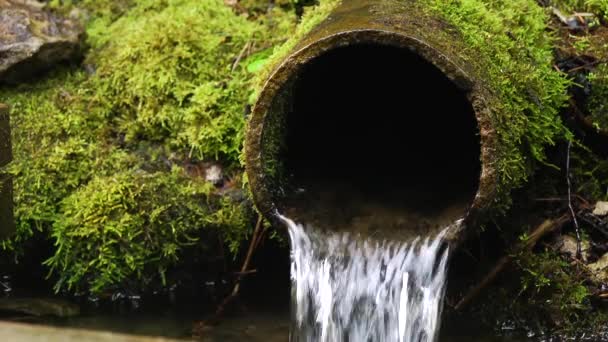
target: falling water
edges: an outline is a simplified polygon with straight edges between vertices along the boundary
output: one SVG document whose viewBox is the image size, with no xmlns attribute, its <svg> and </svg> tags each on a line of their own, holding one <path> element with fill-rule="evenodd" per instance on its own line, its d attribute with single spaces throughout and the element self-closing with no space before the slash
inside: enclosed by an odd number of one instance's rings
<svg viewBox="0 0 608 342">
<path fill-rule="evenodd" d="M 449 249 L 441 241 L 450 226 L 433 238 L 416 239 L 408 243 L 396 241 L 376 241 L 372 239 L 363 239 L 345 232 L 330 232 L 298 224 L 283 216 L 279 216 L 288 226 L 292 246 L 291 265 L 293 312 L 293 324 L 290 341 L 331 342 L 402 342 L 435 341 L 438 334 L 442 304 L 446 281 L 446 267 Z"/>
</svg>

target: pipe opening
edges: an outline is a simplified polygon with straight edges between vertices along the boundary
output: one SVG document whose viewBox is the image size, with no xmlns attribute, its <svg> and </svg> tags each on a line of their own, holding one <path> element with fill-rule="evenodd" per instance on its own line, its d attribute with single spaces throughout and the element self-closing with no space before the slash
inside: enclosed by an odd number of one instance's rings
<svg viewBox="0 0 608 342">
<path fill-rule="evenodd" d="M 478 189 L 481 166 L 480 157 L 480 141 L 475 114 L 466 94 L 433 65 L 407 49 L 384 45 L 361 44 L 333 49 L 305 64 L 282 96 L 287 102 L 285 147 L 281 154 L 292 196 L 285 202 L 288 208 L 300 210 L 294 216 L 304 216 L 308 222 L 321 220 L 333 225 L 344 223 L 352 228 L 353 222 L 364 217 L 397 217 L 396 221 L 408 220 L 422 230 L 452 222 L 465 214 Z M 372 225 L 388 225 L 386 221 L 373 220 Z"/>
</svg>

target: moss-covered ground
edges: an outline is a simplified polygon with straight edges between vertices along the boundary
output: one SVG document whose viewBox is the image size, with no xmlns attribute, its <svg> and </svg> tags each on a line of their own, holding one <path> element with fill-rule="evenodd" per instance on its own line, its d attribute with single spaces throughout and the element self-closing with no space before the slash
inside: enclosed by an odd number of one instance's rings
<svg viewBox="0 0 608 342">
<path fill-rule="evenodd" d="M 204 246 L 212 253 L 217 247 L 216 235 L 235 253 L 251 228 L 251 205 L 240 194 L 242 185 L 239 158 L 249 97 L 253 93 L 255 73 L 273 47 L 283 42 L 295 30 L 296 16 L 291 5 L 273 6 L 261 1 L 243 1 L 235 9 L 219 1 L 85 1 L 53 1 L 49 5 L 58 11 L 77 13 L 86 24 L 88 50 L 82 64 L 62 66 L 31 83 L 0 89 L 0 98 L 12 107 L 14 161 L 7 170 L 14 175 L 17 235 L 2 244 L 5 255 L 12 254 L 17 260 L 28 255 L 23 249 L 34 235 L 46 236 L 56 246 L 46 263 L 58 289 L 101 291 L 130 284 L 138 288 L 163 279 L 166 269 L 177 262 L 185 250 Z M 222 186 L 214 186 L 205 181 L 205 171 L 210 162 L 222 166 L 224 177 Z"/>
</svg>

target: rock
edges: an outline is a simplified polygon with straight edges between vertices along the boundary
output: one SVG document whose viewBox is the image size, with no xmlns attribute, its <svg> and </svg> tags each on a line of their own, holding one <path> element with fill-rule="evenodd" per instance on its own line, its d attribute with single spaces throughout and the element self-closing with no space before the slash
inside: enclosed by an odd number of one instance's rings
<svg viewBox="0 0 608 342">
<path fill-rule="evenodd" d="M 216 163 L 212 162 L 202 162 L 188 162 L 184 163 L 184 169 L 189 176 L 195 178 L 202 178 L 206 181 L 211 183 L 217 187 L 221 187 L 224 182 L 224 178 L 222 166 Z M 171 159 L 167 160 L 171 162 Z"/>
<path fill-rule="evenodd" d="M 9 298 L 0 298 L 0 311 L 6 311 L 27 314 L 37 316 L 47 316 L 68 317 L 75 316 L 80 314 L 80 307 L 72 303 L 63 300 L 50 298 Z"/>
<path fill-rule="evenodd" d="M 591 272 L 593 277 L 597 282 L 604 283 L 608 283 L 608 253 L 606 253 L 594 263 L 588 264 L 587 266 Z"/>
<path fill-rule="evenodd" d="M 575 259 L 577 250 L 577 239 L 569 235 L 562 235 L 558 237 L 557 236 L 554 246 L 556 246 L 559 252 L 566 255 L 570 258 Z M 586 262 L 588 260 L 590 245 L 588 240 L 582 240 L 581 243 L 581 255 L 582 261 Z"/>
<path fill-rule="evenodd" d="M 84 29 L 79 23 L 44 10 L 43 5 L 35 1 L 27 0 L 0 0 L 0 83 L 15 83 L 31 77 L 59 62 L 73 60 L 81 55 L 84 35 Z"/>
<path fill-rule="evenodd" d="M 220 186 L 223 181 L 223 173 L 222 168 L 220 165 L 216 164 L 210 164 L 206 169 L 205 176 L 205 180 L 215 185 L 216 186 Z"/>
<path fill-rule="evenodd" d="M 608 202 L 604 202 L 598 201 L 596 204 L 594 209 L 592 213 L 597 216 L 604 216 L 608 215 Z"/>
</svg>

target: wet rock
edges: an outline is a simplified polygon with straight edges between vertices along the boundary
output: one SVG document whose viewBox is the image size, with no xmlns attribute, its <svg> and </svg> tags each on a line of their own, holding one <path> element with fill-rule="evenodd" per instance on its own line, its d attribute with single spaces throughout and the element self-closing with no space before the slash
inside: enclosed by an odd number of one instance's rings
<svg viewBox="0 0 608 342">
<path fill-rule="evenodd" d="M 595 206 L 594 211 L 593 209 L 593 214 L 597 216 L 604 216 L 608 215 L 608 202 L 604 202 L 598 201 Z"/>
<path fill-rule="evenodd" d="M 0 311 L 5 311 L 25 314 L 37 316 L 46 316 L 69 317 L 78 315 L 81 311 L 79 306 L 64 300 L 49 298 L 9 298 L 0 298 Z"/>
<path fill-rule="evenodd" d="M 45 10 L 40 3 L 30 0 L 0 0 L 0 83 L 15 83 L 31 77 L 59 62 L 72 60 L 80 56 L 84 37 L 84 29 L 79 23 L 73 20 L 64 18 Z"/>
</svg>

